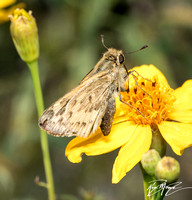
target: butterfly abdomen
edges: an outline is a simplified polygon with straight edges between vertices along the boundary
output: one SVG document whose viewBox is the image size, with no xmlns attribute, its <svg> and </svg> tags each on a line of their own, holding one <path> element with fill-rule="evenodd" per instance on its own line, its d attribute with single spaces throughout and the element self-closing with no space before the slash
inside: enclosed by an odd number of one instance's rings
<svg viewBox="0 0 192 200">
<path fill-rule="evenodd" d="M 115 99 L 113 94 L 110 98 L 109 98 L 107 107 L 104 115 L 102 119 L 102 121 L 100 127 L 102 132 L 104 136 L 106 136 L 110 133 L 112 125 L 113 119 L 116 109 L 116 104 Z"/>
</svg>

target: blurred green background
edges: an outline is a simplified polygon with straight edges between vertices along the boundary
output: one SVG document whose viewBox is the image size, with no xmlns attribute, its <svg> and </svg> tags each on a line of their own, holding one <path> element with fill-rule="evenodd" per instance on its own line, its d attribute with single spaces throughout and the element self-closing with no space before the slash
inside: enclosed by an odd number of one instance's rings
<svg viewBox="0 0 192 200">
<path fill-rule="evenodd" d="M 145 0 L 48 0 L 23 0 L 27 10 L 32 10 L 39 29 L 40 51 L 40 73 L 45 103 L 46 107 L 77 85 L 87 72 L 91 69 L 106 50 L 101 43 L 100 35 L 104 33 L 106 46 L 121 49 L 127 52 L 135 50 L 148 43 L 149 48 L 140 52 L 126 56 L 126 64 L 129 68 L 144 64 L 153 64 L 163 72 L 173 88 L 181 86 L 186 79 L 192 79 L 192 0 Z M 33 93 L 32 83 L 28 68 L 20 59 L 12 42 L 9 31 L 9 22 L 0 25 L 0 148 L 0 200 L 40 200 L 47 199 L 47 191 L 34 183 L 35 176 L 40 176 L 41 181 L 45 181 L 44 169 L 42 159 L 37 115 Z M 65 156 L 65 147 L 71 138 L 57 138 L 48 136 L 57 197 L 62 200 L 90 199 L 99 200 L 107 199 L 114 200 L 118 199 L 122 200 L 143 199 L 143 190 L 142 175 L 138 166 L 134 167 L 119 184 L 113 185 L 111 181 L 113 163 L 117 155 L 118 150 L 105 155 L 90 157 L 85 156 L 82 162 L 78 164 L 71 164 Z M 181 163 L 181 173 L 179 181 L 182 181 L 182 186 L 192 187 L 192 148 L 186 149 L 182 157 L 176 156 L 168 146 L 168 155 L 173 156 Z M 191 199 L 192 195 L 192 189 L 187 189 L 164 198 L 168 200 Z"/>
</svg>

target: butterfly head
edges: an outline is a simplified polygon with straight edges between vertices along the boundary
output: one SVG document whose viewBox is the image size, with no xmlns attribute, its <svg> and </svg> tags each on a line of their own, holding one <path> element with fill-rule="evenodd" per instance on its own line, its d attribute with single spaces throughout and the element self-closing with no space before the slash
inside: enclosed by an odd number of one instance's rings
<svg viewBox="0 0 192 200">
<path fill-rule="evenodd" d="M 117 64 L 118 65 L 122 65 L 125 61 L 125 57 L 122 51 L 123 50 L 118 50 L 111 48 L 110 47 L 106 53 L 104 53 L 104 59 L 110 61 L 111 61 Z"/>
</svg>

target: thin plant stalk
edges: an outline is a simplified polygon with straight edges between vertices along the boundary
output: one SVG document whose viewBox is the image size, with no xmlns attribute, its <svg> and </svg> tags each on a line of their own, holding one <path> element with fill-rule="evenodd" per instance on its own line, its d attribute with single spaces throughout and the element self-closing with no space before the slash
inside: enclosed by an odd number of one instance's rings
<svg viewBox="0 0 192 200">
<path fill-rule="evenodd" d="M 143 176 L 144 192 L 144 194 L 145 200 L 163 200 L 163 199 L 165 195 L 166 191 L 165 189 L 163 193 L 162 194 L 162 190 L 159 186 L 158 182 L 154 176 L 151 176 L 146 173 L 141 164 L 140 162 L 140 166 Z M 152 185 L 153 189 L 152 187 L 153 192 L 152 193 L 154 194 L 148 195 L 149 194 L 150 194 L 149 190 Z"/>
<path fill-rule="evenodd" d="M 41 145 L 43 157 L 44 166 L 47 184 L 47 188 L 48 192 L 49 200 L 55 200 L 55 193 L 53 177 L 52 172 L 52 168 L 50 158 L 48 143 L 48 140 L 46 132 L 40 129 Z M 44 110 L 44 105 L 41 87 L 39 75 L 38 65 L 38 61 L 36 59 L 35 61 L 28 63 L 27 64 L 30 70 L 33 82 L 35 98 L 36 99 L 36 103 L 38 114 L 38 116 L 39 118 Z"/>
</svg>

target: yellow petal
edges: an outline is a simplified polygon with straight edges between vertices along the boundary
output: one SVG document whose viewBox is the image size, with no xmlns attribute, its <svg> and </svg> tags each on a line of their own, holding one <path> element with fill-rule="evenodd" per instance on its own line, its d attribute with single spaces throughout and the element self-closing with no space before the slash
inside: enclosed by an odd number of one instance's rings
<svg viewBox="0 0 192 200">
<path fill-rule="evenodd" d="M 174 152 L 178 155 L 182 155 L 184 149 L 189 147 L 192 146 L 192 124 L 186 124 L 182 123 L 174 122 L 163 121 L 162 123 L 158 125 L 158 127 L 163 137 L 166 141 L 171 147 Z"/>
<path fill-rule="evenodd" d="M 81 162 L 82 158 L 81 159 L 81 154 L 84 153 L 87 155 L 92 155 L 90 156 L 103 154 L 114 150 L 114 149 L 118 148 L 127 142 L 131 136 L 133 131 L 135 130 L 136 125 L 131 122 L 123 122 L 112 126 L 111 133 L 107 136 L 103 136 L 99 128 L 96 133 L 93 134 L 87 138 L 83 138 L 77 137 L 71 140 L 67 146 L 65 152 L 65 154 L 71 162 L 76 163 Z"/>
<path fill-rule="evenodd" d="M 4 8 L 16 2 L 16 0 L 1 0 L 0 3 L 0 8 Z"/>
<path fill-rule="evenodd" d="M 187 111 L 183 110 L 185 111 L 178 111 L 172 112 L 168 114 L 168 118 L 173 120 L 185 123 L 192 123 L 192 109 L 191 111 Z"/>
<path fill-rule="evenodd" d="M 173 94 L 175 95 L 176 99 L 176 101 L 174 103 L 174 111 L 176 111 L 191 110 L 192 112 L 192 105 L 191 101 L 192 93 L 192 80 L 189 80 L 187 81 L 180 87 L 175 90 Z"/>
<path fill-rule="evenodd" d="M 114 119 L 120 117 L 124 116 L 127 120 L 128 118 L 126 117 L 127 113 L 127 110 L 122 109 L 122 104 L 125 104 L 121 102 L 119 97 L 118 95 L 115 99 L 116 103 L 116 110 L 115 114 Z"/>
<path fill-rule="evenodd" d="M 131 170 L 141 159 L 142 154 L 149 150 L 151 143 L 152 135 L 150 126 L 137 126 L 137 127 L 134 132 L 132 132 L 131 136 L 128 142 L 122 147 L 121 148 L 117 157 L 114 164 L 113 169 L 112 181 L 113 183 L 117 183 L 125 176 L 127 172 Z"/>
<path fill-rule="evenodd" d="M 113 125 L 120 123 L 127 122 L 128 120 L 129 119 L 125 116 L 120 116 L 118 117 L 114 117 L 113 121 Z"/>
<path fill-rule="evenodd" d="M 125 104 L 121 102 L 119 98 L 120 97 L 116 97 L 115 102 L 116 100 L 116 111 L 114 116 L 113 123 L 114 124 L 126 121 L 129 121 L 128 114 L 127 116 L 128 109 L 122 109 L 122 104 Z"/>
<path fill-rule="evenodd" d="M 25 4 L 23 3 L 19 3 L 15 5 L 10 8 L 6 9 L 0 10 L 0 23 L 3 23 L 9 20 L 8 16 L 14 13 L 12 12 L 17 8 L 24 8 L 25 6 Z"/>
<path fill-rule="evenodd" d="M 154 77 L 158 77 L 159 82 L 163 83 L 161 84 L 165 84 L 169 85 L 168 84 L 167 80 L 161 71 L 157 69 L 154 65 L 140 65 L 142 66 L 135 67 L 129 71 L 133 70 L 137 71 L 141 76 L 145 78 L 154 80 Z M 135 85 L 135 82 L 131 76 L 130 77 L 130 83 L 134 83 Z"/>
</svg>

